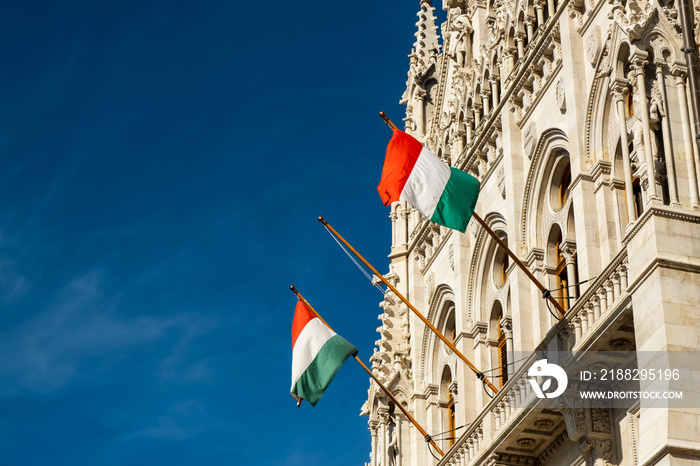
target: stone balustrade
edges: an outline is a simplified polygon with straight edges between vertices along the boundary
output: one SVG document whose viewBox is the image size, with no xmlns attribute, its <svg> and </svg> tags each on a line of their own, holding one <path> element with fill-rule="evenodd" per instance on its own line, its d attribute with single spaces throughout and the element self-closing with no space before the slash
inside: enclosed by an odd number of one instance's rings
<svg viewBox="0 0 700 466">
<path fill-rule="evenodd" d="M 440 466 L 455 465 L 466 466 L 479 463 L 494 448 L 493 441 L 499 436 L 499 432 L 513 424 L 515 419 L 526 415 L 538 400 L 528 380 L 527 371 L 534 362 L 549 350 L 577 351 L 583 349 L 587 337 L 594 333 L 595 327 L 625 300 L 628 284 L 628 258 L 626 249 L 623 249 L 602 273 L 595 278 L 567 313 L 546 336 L 527 360 L 522 363 L 506 385 L 493 398 L 472 423 L 467 431 L 446 454 L 438 464 Z"/>
<path fill-rule="evenodd" d="M 626 295 L 628 284 L 628 262 L 627 253 L 625 248 L 593 282 L 589 288 L 584 292 L 564 318 L 569 327 L 569 342 L 566 349 L 576 350 L 581 349 L 581 345 L 587 336 L 592 333 L 597 323 L 612 309 L 617 305 L 622 295 Z"/>
</svg>

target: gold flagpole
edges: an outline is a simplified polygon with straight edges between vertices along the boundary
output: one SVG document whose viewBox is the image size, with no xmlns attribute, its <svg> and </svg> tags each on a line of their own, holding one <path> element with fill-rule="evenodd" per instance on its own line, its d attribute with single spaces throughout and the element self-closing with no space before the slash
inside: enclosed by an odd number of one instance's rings
<svg viewBox="0 0 700 466">
<path fill-rule="evenodd" d="M 380 110 L 379 115 L 385 122 L 390 128 L 394 129 L 398 129 L 383 111 L 381 111 Z"/>
<path fill-rule="evenodd" d="M 432 330 L 437 336 L 441 340 L 464 362 L 484 383 L 496 393 L 498 393 L 498 390 L 481 371 L 480 371 L 458 350 L 454 344 L 450 341 L 431 323 L 381 274 L 361 255 L 330 225 L 327 222 L 323 217 L 319 217 L 319 221 L 337 238 L 355 254 L 382 282 L 418 316 L 422 322 Z"/>
<path fill-rule="evenodd" d="M 473 217 L 508 255 L 516 264 L 538 288 L 542 292 L 544 297 L 549 300 L 559 313 L 561 318 L 566 312 L 558 301 L 552 296 L 550 291 L 546 288 L 539 281 L 500 238 L 476 212 L 474 212 Z M 382 110 L 378 115 L 393 129 L 398 129 Z"/>
<path fill-rule="evenodd" d="M 444 456 L 444 452 L 438 447 L 432 438 L 420 425 L 394 396 L 360 359 L 356 354 L 354 358 L 370 376 L 384 391 L 391 400 L 403 413 L 409 420 L 419 431 L 430 444 L 439 452 L 441 456 Z M 322 322 L 330 329 L 333 330 L 330 326 L 300 293 L 296 289 L 293 285 L 289 288 L 314 314 Z"/>
<path fill-rule="evenodd" d="M 566 312 L 557 300 L 553 298 L 550 291 L 546 288 L 539 281 L 498 236 L 475 211 L 473 217 L 509 256 L 516 264 L 539 289 L 548 300 L 552 303 L 559 313 L 561 318 Z"/>
</svg>

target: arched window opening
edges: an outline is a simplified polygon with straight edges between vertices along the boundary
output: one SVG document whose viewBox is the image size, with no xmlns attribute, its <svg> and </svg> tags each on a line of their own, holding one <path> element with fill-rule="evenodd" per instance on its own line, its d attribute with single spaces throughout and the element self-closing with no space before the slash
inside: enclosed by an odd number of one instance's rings
<svg viewBox="0 0 700 466">
<path fill-rule="evenodd" d="M 560 208 L 563 207 L 567 200 L 569 195 L 568 190 L 571 184 L 571 174 L 570 165 L 567 164 L 559 182 L 558 191 L 559 202 Z"/>
<path fill-rule="evenodd" d="M 509 260 L 508 254 L 500 247 L 496 247 L 494 256 L 493 275 L 493 282 L 497 289 L 501 289 L 506 283 L 508 278 Z M 499 235 L 506 245 L 508 244 L 508 240 L 507 235 L 503 234 Z"/>
<path fill-rule="evenodd" d="M 553 210 L 556 212 L 560 211 L 565 205 L 569 197 L 569 190 L 572 180 L 571 169 L 568 155 L 565 153 L 559 155 L 556 160 L 553 169 L 550 192 L 550 204 Z"/>
<path fill-rule="evenodd" d="M 444 334 L 453 344 L 456 339 L 456 330 L 455 321 L 454 308 L 450 313 L 446 321 L 445 327 Z"/>
<path fill-rule="evenodd" d="M 507 347 L 506 336 L 501 325 L 502 315 L 501 311 L 498 318 L 498 347 L 499 369 L 499 373 L 500 387 L 503 387 L 507 383 L 508 379 L 508 362 Z"/>
<path fill-rule="evenodd" d="M 561 236 L 560 233 L 556 243 L 556 268 L 555 270 L 558 299 L 559 303 L 566 312 L 569 308 L 569 298 L 570 292 L 569 287 L 570 285 L 567 270 L 567 263 L 562 253 L 562 243 Z"/>
<path fill-rule="evenodd" d="M 629 119 L 634 116 L 635 112 L 634 113 L 633 97 L 633 93 L 631 89 L 627 92 L 625 99 L 626 119 Z"/>
<path fill-rule="evenodd" d="M 635 214 L 635 218 L 639 218 L 644 211 L 644 207 L 641 184 L 639 177 L 634 177 L 632 180 L 632 189 L 633 199 Z"/>
<path fill-rule="evenodd" d="M 655 167 L 656 183 L 661 192 L 663 204 L 668 205 L 671 203 L 666 162 L 666 156 L 663 143 L 659 143 L 663 140 L 663 135 L 661 125 L 657 125 L 657 127 L 652 129 L 652 137 L 656 142 Z"/>
<path fill-rule="evenodd" d="M 443 372 L 441 383 L 442 400 L 444 404 L 443 417 L 443 430 L 446 434 L 445 441 L 445 446 L 448 450 L 455 442 L 456 440 L 455 405 L 455 401 L 451 391 L 452 381 L 451 372 L 449 366 L 446 366 Z"/>
<path fill-rule="evenodd" d="M 500 301 L 496 299 L 491 312 L 491 328 L 493 332 L 491 338 L 495 338 L 496 344 L 496 352 L 494 356 L 495 373 L 497 374 L 499 388 L 505 385 L 508 380 L 508 352 L 509 348 L 506 330 L 503 326 L 504 311 Z"/>
<path fill-rule="evenodd" d="M 555 223 L 550 231 L 548 243 L 548 249 L 547 270 L 550 275 L 550 288 L 552 295 L 560 304 L 564 311 L 568 311 L 571 305 L 571 300 L 578 296 L 576 285 L 576 279 L 577 273 L 575 263 L 576 259 L 575 244 L 571 241 L 564 241 L 560 227 Z"/>
</svg>

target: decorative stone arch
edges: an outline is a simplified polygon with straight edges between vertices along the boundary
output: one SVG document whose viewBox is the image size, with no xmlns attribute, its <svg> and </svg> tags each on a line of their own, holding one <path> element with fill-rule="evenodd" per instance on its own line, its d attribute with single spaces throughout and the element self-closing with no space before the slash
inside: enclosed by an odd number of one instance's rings
<svg viewBox="0 0 700 466">
<path fill-rule="evenodd" d="M 498 322 L 502 316 L 506 316 L 507 300 L 503 300 L 503 298 L 496 298 L 488 310 L 487 331 L 487 340 L 494 342 L 498 340 L 498 329 L 499 325 Z"/>
<path fill-rule="evenodd" d="M 560 128 L 552 128 L 543 132 L 535 149 L 525 185 L 521 219 L 520 232 L 521 238 L 515 239 L 524 243 L 527 251 L 544 242 L 538 225 L 539 210 L 548 192 L 545 188 L 551 180 L 550 172 L 558 155 L 563 152 L 569 153 L 568 137 Z"/>
<path fill-rule="evenodd" d="M 574 211 L 574 207 L 572 205 L 568 210 L 567 216 L 565 221 L 563 233 L 565 240 L 571 242 L 576 242 L 575 221 Z"/>
<path fill-rule="evenodd" d="M 682 44 L 679 38 L 676 34 L 671 33 L 661 26 L 653 29 L 642 39 L 642 46 L 647 51 L 651 50 L 652 54 L 655 58 L 660 57 L 668 64 L 677 63 L 685 64 L 685 57 L 679 52 L 682 48 Z"/>
<path fill-rule="evenodd" d="M 506 46 L 508 49 L 513 51 L 514 57 L 514 63 L 521 58 L 518 52 L 516 45 L 515 38 L 517 29 L 514 24 L 508 29 L 506 36 Z"/>
<path fill-rule="evenodd" d="M 454 355 L 444 350 L 444 345 L 430 328 L 424 325 L 423 330 L 419 372 L 422 380 L 429 384 L 438 384 L 440 375 L 436 371 L 450 360 L 454 359 Z M 456 304 L 455 295 L 451 287 L 445 284 L 440 284 L 436 288 L 430 300 L 430 304 L 426 318 L 430 322 L 440 331 L 444 334 L 446 326 L 451 322 L 454 327 L 456 312 Z"/>
<path fill-rule="evenodd" d="M 487 322 L 489 317 L 485 308 L 485 304 L 498 294 L 507 293 L 507 289 L 503 292 L 503 286 L 500 290 L 492 289 L 493 284 L 492 275 L 493 271 L 494 255 L 498 246 L 485 231 L 483 228 L 479 228 L 476 239 L 469 270 L 469 277 L 465 307 L 468 311 L 468 320 L 471 324 L 478 322 Z M 505 218 L 500 213 L 491 212 L 484 216 L 484 220 L 494 232 L 505 234 L 507 230 Z"/>
<path fill-rule="evenodd" d="M 552 269 L 555 267 L 556 263 L 557 252 L 555 244 L 558 241 L 564 241 L 565 234 L 559 223 L 554 222 L 550 225 L 545 244 L 545 255 L 544 260 L 546 269 Z M 550 274 L 551 270 L 549 270 Z"/>
<path fill-rule="evenodd" d="M 595 78 L 592 83 L 587 104 L 585 123 L 584 139 L 586 159 L 586 168 L 591 168 L 597 160 L 611 160 L 609 153 L 610 140 L 615 138 L 614 133 L 611 137 L 607 135 L 611 132 L 619 131 L 615 113 L 610 111 L 610 81 L 615 79 L 616 73 L 620 80 L 625 80 L 624 71 L 612 73 L 615 68 L 620 51 L 618 42 L 619 28 L 613 24 L 609 28 L 602 50 L 597 55 L 595 66 Z M 596 56 L 595 45 L 588 45 L 592 49 L 586 52 L 592 57 Z M 629 43 L 626 48 L 629 50 Z M 628 51 L 625 60 L 629 54 Z"/>
</svg>

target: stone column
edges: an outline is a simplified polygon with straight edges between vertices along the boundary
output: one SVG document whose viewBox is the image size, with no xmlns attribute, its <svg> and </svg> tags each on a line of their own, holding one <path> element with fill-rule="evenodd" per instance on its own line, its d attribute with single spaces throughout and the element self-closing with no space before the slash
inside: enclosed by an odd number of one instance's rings
<svg viewBox="0 0 700 466">
<path fill-rule="evenodd" d="M 637 82 L 637 89 L 640 106 L 642 126 L 642 133 L 644 146 L 645 162 L 646 166 L 648 202 L 652 203 L 660 201 L 656 189 L 653 156 L 649 120 L 649 114 L 646 93 L 646 86 L 644 72 L 644 68 L 648 62 L 645 60 L 647 52 L 635 54 L 631 67 Z"/>
<path fill-rule="evenodd" d="M 454 134 L 452 141 L 451 160 L 450 162 L 453 167 L 459 158 L 464 148 L 464 143 L 465 133 L 462 129 L 457 129 Z"/>
<path fill-rule="evenodd" d="M 507 360 L 508 366 L 505 368 L 507 373 L 511 376 L 515 373 L 514 358 L 513 337 L 512 322 L 511 317 L 503 316 L 499 322 L 506 339 Z"/>
<path fill-rule="evenodd" d="M 519 33 L 516 33 L 515 38 L 519 58 L 522 59 L 524 56 L 524 42 L 525 34 L 521 32 L 517 32 Z"/>
<path fill-rule="evenodd" d="M 371 435 L 371 447 L 370 462 L 370 466 L 377 466 L 376 458 L 378 453 L 377 449 L 378 447 L 377 437 L 378 435 L 378 421 L 369 421 L 369 428 Z"/>
<path fill-rule="evenodd" d="M 397 228 L 396 221 L 398 217 L 394 206 L 392 206 L 392 208 L 391 212 L 389 216 L 391 221 L 392 229 L 392 248 L 396 248 L 398 246 L 397 235 Z"/>
<path fill-rule="evenodd" d="M 535 4 L 535 8 L 537 19 L 539 26 L 542 26 L 544 23 L 544 15 L 543 11 L 544 7 L 544 4 L 537 2 L 539 3 Z"/>
<path fill-rule="evenodd" d="M 676 183 L 676 175 L 673 148 L 671 140 L 671 135 L 669 121 L 669 110 L 665 84 L 664 71 L 665 61 L 655 61 L 657 83 L 660 89 L 662 102 L 661 101 L 663 115 L 659 115 L 661 122 L 667 175 L 669 191 L 670 206 L 680 206 Z"/>
<path fill-rule="evenodd" d="M 676 66 L 673 71 L 680 104 L 681 122 L 688 175 L 689 179 L 690 188 L 691 208 L 697 211 L 700 207 L 700 198 L 697 178 L 695 177 L 696 170 L 694 152 L 692 145 L 693 141 L 688 112 L 689 107 L 686 99 L 685 80 L 686 71 Z"/>
<path fill-rule="evenodd" d="M 482 103 L 484 111 L 484 118 L 486 118 L 490 111 L 490 94 L 491 94 L 490 90 L 486 89 L 482 89 L 481 95 Z"/>
<path fill-rule="evenodd" d="M 398 412 L 395 416 L 395 426 L 397 438 L 397 449 L 396 462 L 395 466 L 402 466 L 403 461 L 402 460 L 403 455 L 402 446 L 402 427 L 405 423 L 403 415 Z"/>
<path fill-rule="evenodd" d="M 472 107 L 473 108 L 475 123 L 475 128 L 478 128 L 480 124 L 481 120 L 481 113 L 482 105 L 479 103 L 474 103 Z"/>
<path fill-rule="evenodd" d="M 576 256 L 576 244 L 569 241 L 567 241 L 562 244 L 561 253 L 566 263 L 568 281 L 567 286 L 567 296 L 574 299 L 578 298 L 578 293 L 576 284 L 578 280 L 575 260 Z M 569 300 L 569 309 L 573 304 L 573 300 Z"/>
<path fill-rule="evenodd" d="M 380 426 L 380 430 L 379 434 L 381 439 L 380 444 L 380 450 L 378 453 L 381 457 L 381 466 L 388 466 L 388 447 L 390 440 L 388 437 L 389 435 L 389 431 L 388 426 L 391 420 L 387 406 L 381 406 L 378 411 L 379 411 Z"/>
<path fill-rule="evenodd" d="M 634 207 L 633 190 L 629 151 L 629 146 L 627 134 L 624 101 L 629 89 L 626 83 L 622 81 L 617 80 L 612 83 L 611 88 L 613 92 L 613 99 L 617 107 L 618 121 L 620 126 L 621 142 L 621 153 L 623 165 L 626 204 L 627 208 L 628 224 L 636 220 Z"/>
<path fill-rule="evenodd" d="M 467 144 L 470 144 L 472 140 L 473 131 L 472 126 L 474 123 L 474 118 L 472 117 L 466 117 L 465 119 L 466 135 L 466 140 Z"/>
<path fill-rule="evenodd" d="M 491 85 L 492 108 L 496 108 L 498 104 L 499 97 L 498 90 L 498 83 L 499 77 L 497 76 L 492 76 L 489 81 Z"/>
<path fill-rule="evenodd" d="M 502 71 L 503 76 L 507 77 L 513 70 L 515 66 L 515 53 L 514 49 L 508 47 L 503 50 L 506 66 L 506 71 L 504 75 Z"/>
<path fill-rule="evenodd" d="M 421 137 L 425 135 L 425 104 L 424 102 L 426 94 L 425 90 L 421 88 L 417 88 L 415 92 L 414 110 L 414 114 L 416 123 L 416 128 L 417 136 Z"/>
<path fill-rule="evenodd" d="M 534 34 L 534 30 L 533 26 L 534 18 L 529 16 L 528 16 L 524 23 L 526 27 L 527 38 L 529 43 L 533 40 Z"/>
</svg>

